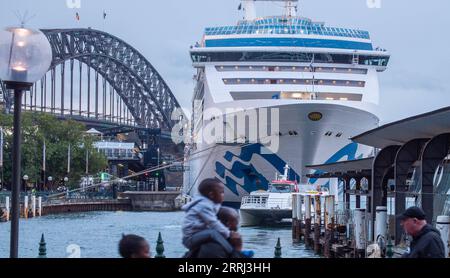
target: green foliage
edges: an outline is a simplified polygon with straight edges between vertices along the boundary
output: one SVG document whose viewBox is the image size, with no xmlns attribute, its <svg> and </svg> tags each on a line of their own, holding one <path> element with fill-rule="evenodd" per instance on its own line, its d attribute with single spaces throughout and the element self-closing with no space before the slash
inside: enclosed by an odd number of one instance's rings
<svg viewBox="0 0 450 278">
<path fill-rule="evenodd" d="M 85 175 L 86 163 L 86 151 L 89 155 L 89 172 L 90 174 L 99 172 L 107 167 L 107 159 L 101 154 L 94 149 L 93 144 L 96 138 L 85 135 L 86 126 L 74 121 L 62 121 L 48 114 L 39 113 L 23 112 L 22 117 L 22 175 L 29 175 L 29 184 L 42 184 L 43 156 L 43 147 L 45 141 L 46 151 L 46 176 L 53 176 L 52 186 L 57 186 L 65 177 L 69 177 L 69 185 L 77 187 L 79 183 L 80 178 Z M 12 115 L 0 114 L 0 124 L 3 128 L 5 133 L 4 142 L 4 178 L 5 184 L 11 184 L 13 119 Z M 68 146 L 71 145 L 71 173 L 67 174 Z"/>
</svg>

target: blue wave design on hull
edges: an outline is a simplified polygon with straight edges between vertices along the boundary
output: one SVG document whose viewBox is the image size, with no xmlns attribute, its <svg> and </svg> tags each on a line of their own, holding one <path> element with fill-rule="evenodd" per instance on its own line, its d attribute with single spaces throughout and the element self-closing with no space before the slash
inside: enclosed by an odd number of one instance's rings
<svg viewBox="0 0 450 278">
<path fill-rule="evenodd" d="M 226 168 L 222 163 L 216 161 L 216 174 L 226 182 L 226 186 L 236 195 L 239 196 L 238 187 L 242 188 L 249 193 L 258 190 L 267 190 L 270 182 L 260 173 L 255 168 L 250 162 L 255 154 L 261 157 L 275 168 L 278 172 L 283 173 L 286 162 L 277 155 L 273 153 L 261 154 L 261 149 L 264 147 L 260 144 L 252 144 L 241 148 L 241 152 L 239 156 L 236 155 L 231 152 L 227 151 L 224 156 L 224 159 L 230 162 L 235 158 L 239 160 L 234 162 L 231 169 Z M 300 175 L 291 169 L 289 177 L 290 180 L 300 180 Z M 244 184 L 240 184 L 232 178 L 243 179 Z M 233 178 L 225 175 L 227 171 L 233 175 Z M 256 182 L 259 179 L 261 183 L 258 188 Z M 249 166 L 243 163 L 250 163 Z"/>
<path fill-rule="evenodd" d="M 229 169 L 219 162 L 215 162 L 216 174 L 225 181 L 225 184 L 230 191 L 237 196 L 239 196 L 238 187 L 242 188 L 249 193 L 258 190 L 267 190 L 270 182 L 260 173 L 256 169 L 250 162 L 255 155 L 257 155 L 261 157 L 275 168 L 278 172 L 283 173 L 286 162 L 277 155 L 273 153 L 269 153 L 261 154 L 261 149 L 264 147 L 260 144 L 253 144 L 241 148 L 241 152 L 239 156 L 227 151 L 224 156 L 224 159 L 229 162 L 232 162 L 233 158 L 237 158 L 238 160 L 234 162 L 231 169 Z M 351 143 L 346 146 L 337 152 L 325 162 L 325 164 L 336 163 L 345 157 L 349 160 L 354 160 L 362 158 L 363 154 L 356 158 L 358 147 L 358 143 Z M 291 169 L 289 176 L 289 180 L 295 180 L 300 181 L 300 175 Z M 311 179 L 308 181 L 312 184 L 316 183 L 319 179 Z M 243 184 L 238 183 L 235 179 L 243 180 Z M 324 171 L 317 171 L 313 174 L 322 174 Z M 259 179 L 261 183 L 258 188 L 256 182 Z M 328 188 L 330 184 L 329 182 L 322 186 Z M 232 177 L 228 176 L 226 172 L 231 173 Z"/>
</svg>

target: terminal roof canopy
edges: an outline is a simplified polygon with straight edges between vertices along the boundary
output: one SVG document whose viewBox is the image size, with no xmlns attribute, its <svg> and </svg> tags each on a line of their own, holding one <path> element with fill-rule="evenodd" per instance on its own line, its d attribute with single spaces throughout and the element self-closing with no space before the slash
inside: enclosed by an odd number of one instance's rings
<svg viewBox="0 0 450 278">
<path fill-rule="evenodd" d="M 315 165 L 307 166 L 308 169 L 321 171 L 321 173 L 314 175 L 309 175 L 310 177 L 321 178 L 341 177 L 343 175 L 351 175 L 356 174 L 364 172 L 370 172 L 372 168 L 374 157 L 362 159 L 357 160 L 345 161 L 334 163 L 319 165 Z"/>
<path fill-rule="evenodd" d="M 414 139 L 425 138 L 432 138 L 441 134 L 450 132 L 450 106 L 442 109 L 405 119 L 382 126 L 352 138 L 353 141 L 357 143 L 382 149 L 391 145 L 402 145 Z"/>
</svg>

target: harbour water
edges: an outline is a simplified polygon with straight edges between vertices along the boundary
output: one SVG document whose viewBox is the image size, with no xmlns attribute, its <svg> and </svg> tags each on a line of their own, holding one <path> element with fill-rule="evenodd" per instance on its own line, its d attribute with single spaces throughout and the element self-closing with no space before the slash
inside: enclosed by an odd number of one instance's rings
<svg viewBox="0 0 450 278">
<path fill-rule="evenodd" d="M 92 212 L 86 213 L 55 215 L 20 221 L 20 240 L 19 255 L 23 258 L 37 258 L 41 234 L 44 233 L 47 246 L 47 257 L 52 258 L 64 258 L 76 254 L 79 245 L 79 255 L 83 258 L 119 258 L 117 247 L 122 234 L 127 234 L 131 233 L 141 235 L 149 241 L 154 256 L 158 232 L 161 232 L 163 237 L 166 257 L 171 258 L 181 258 L 186 251 L 181 243 L 181 225 L 183 218 L 183 212 L 160 213 L 156 212 L 137 213 L 133 212 Z M 255 258 L 273 258 L 277 239 L 281 237 L 282 253 L 283 258 L 312 258 L 317 257 L 312 250 L 307 250 L 303 244 L 293 244 L 291 227 L 277 227 L 241 228 L 240 232 L 243 236 L 244 242 L 244 249 L 255 251 Z M 0 258 L 7 258 L 9 254 L 10 223 L 0 223 Z"/>
</svg>

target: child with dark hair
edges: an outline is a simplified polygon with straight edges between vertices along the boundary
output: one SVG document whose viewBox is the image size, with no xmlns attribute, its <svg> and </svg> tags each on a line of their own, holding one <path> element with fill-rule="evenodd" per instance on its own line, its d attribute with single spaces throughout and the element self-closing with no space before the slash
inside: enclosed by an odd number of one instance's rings
<svg viewBox="0 0 450 278">
<path fill-rule="evenodd" d="M 123 235 L 119 243 L 119 254 L 124 258 L 139 258 L 137 259 L 150 258 L 151 256 L 150 251 L 150 247 L 147 241 L 142 237 L 135 235 Z"/>
<path fill-rule="evenodd" d="M 226 246 L 228 252 L 232 252 L 232 249 L 228 243 L 227 240 L 234 237 L 238 233 L 230 231 L 218 218 L 217 215 L 224 200 L 224 185 L 219 181 L 215 179 L 206 179 L 200 183 L 198 190 L 200 194 L 193 201 L 182 208 L 186 213 L 186 216 L 182 227 L 183 237 L 183 243 L 185 247 L 191 250 L 203 243 L 212 240 Z"/>
</svg>

